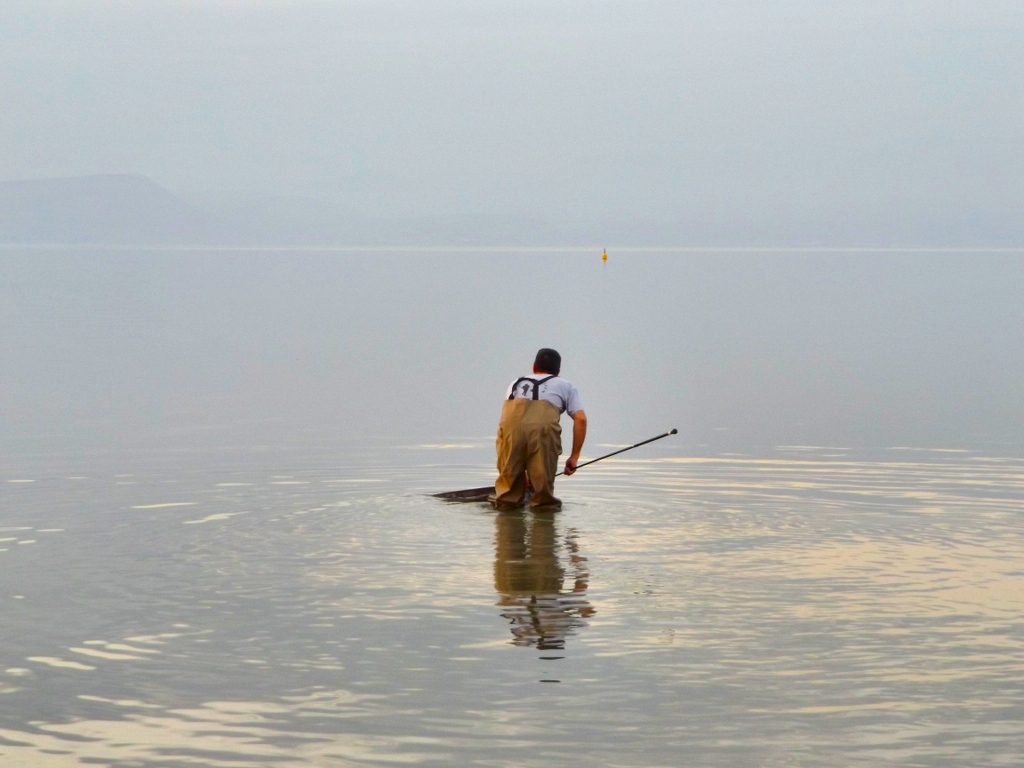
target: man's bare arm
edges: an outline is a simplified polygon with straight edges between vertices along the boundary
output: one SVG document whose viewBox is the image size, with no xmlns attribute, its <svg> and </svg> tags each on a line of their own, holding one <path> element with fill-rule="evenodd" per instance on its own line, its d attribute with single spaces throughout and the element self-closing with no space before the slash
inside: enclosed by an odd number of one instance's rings
<svg viewBox="0 0 1024 768">
<path fill-rule="evenodd" d="M 564 471 L 567 476 L 573 474 L 576 470 L 581 451 L 586 437 L 587 429 L 587 418 L 584 410 L 579 410 L 572 416 L 573 422 L 573 443 L 572 452 L 566 462 Z"/>
</svg>

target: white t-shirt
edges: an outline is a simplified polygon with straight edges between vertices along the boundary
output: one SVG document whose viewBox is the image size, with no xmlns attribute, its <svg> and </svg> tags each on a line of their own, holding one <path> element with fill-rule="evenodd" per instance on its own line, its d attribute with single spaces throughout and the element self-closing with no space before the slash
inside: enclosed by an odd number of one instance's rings
<svg viewBox="0 0 1024 768">
<path fill-rule="evenodd" d="M 571 416 L 584 408 L 577 388 L 561 377 L 554 377 L 540 385 L 538 399 L 548 401 L 557 407 L 560 413 L 566 412 Z M 514 399 L 532 399 L 534 385 L 531 380 L 535 381 L 548 378 L 551 374 L 529 374 L 523 378 L 527 381 L 513 382 L 506 391 L 506 398 L 513 394 L 512 390 L 515 385 Z"/>
</svg>

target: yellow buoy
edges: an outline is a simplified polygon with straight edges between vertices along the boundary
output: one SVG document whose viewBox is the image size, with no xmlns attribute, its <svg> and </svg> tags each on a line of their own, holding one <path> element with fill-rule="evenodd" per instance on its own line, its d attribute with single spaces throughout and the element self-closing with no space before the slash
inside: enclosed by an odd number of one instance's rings
<svg viewBox="0 0 1024 768">
<path fill-rule="evenodd" d="M 603 252 L 602 257 L 602 261 L 606 262 L 608 259 L 608 257 L 606 249 Z"/>
</svg>

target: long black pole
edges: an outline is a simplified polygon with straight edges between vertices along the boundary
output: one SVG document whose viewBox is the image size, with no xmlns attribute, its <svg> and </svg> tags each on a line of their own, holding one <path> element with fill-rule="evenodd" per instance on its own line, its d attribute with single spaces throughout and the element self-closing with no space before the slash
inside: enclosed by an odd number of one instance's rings
<svg viewBox="0 0 1024 768">
<path fill-rule="evenodd" d="M 494 493 L 494 486 L 433 494 L 433 496 L 451 501 L 483 501 Z M 579 468 L 625 452 L 668 436 L 677 434 L 677 429 L 673 429 L 663 434 L 656 436 L 583 463 L 576 466 Z M 564 471 L 557 473 L 556 477 L 564 475 Z"/>
<path fill-rule="evenodd" d="M 662 439 L 668 436 L 677 434 L 677 429 L 674 428 L 670 431 L 662 434 L 637 443 L 585 462 L 577 465 L 577 470 L 583 467 L 625 452 L 646 444 Z M 556 474 L 556 477 L 566 474 L 562 471 Z"/>
</svg>

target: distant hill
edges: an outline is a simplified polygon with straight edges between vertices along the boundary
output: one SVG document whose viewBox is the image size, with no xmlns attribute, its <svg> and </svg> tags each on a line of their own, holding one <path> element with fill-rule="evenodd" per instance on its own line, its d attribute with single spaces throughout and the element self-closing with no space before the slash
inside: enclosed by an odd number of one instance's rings
<svg viewBox="0 0 1024 768">
<path fill-rule="evenodd" d="M 1024 243 L 1024 232 L 1014 199 L 998 210 L 922 209 L 891 213 L 885 206 L 797 220 L 784 214 L 772 220 L 726 210 L 702 217 L 682 210 L 676 220 L 646 220 L 627 214 L 560 218 L 554 221 L 514 214 L 453 213 L 421 217 L 368 215 L 332 201 L 305 197 L 251 193 L 227 193 L 178 197 L 145 176 L 124 174 L 0 182 L 0 243 L 50 244 L 292 246 L 477 246 L 644 245 L 895 246 L 1003 246 Z"/>
<path fill-rule="evenodd" d="M 0 242 L 35 243 L 88 243 L 121 244 L 198 243 L 209 239 L 210 227 L 205 216 L 197 209 L 172 194 L 145 176 L 124 174 L 0 182 Z"/>
<path fill-rule="evenodd" d="M 329 201 L 295 196 L 240 194 L 181 199 L 143 175 L 123 174 L 0 182 L 0 243 L 49 244 L 114 244 L 269 245 L 273 246 L 545 244 L 564 242 L 565 236 L 545 222 L 523 218 L 473 215 L 411 218 L 366 217 Z"/>
</svg>

